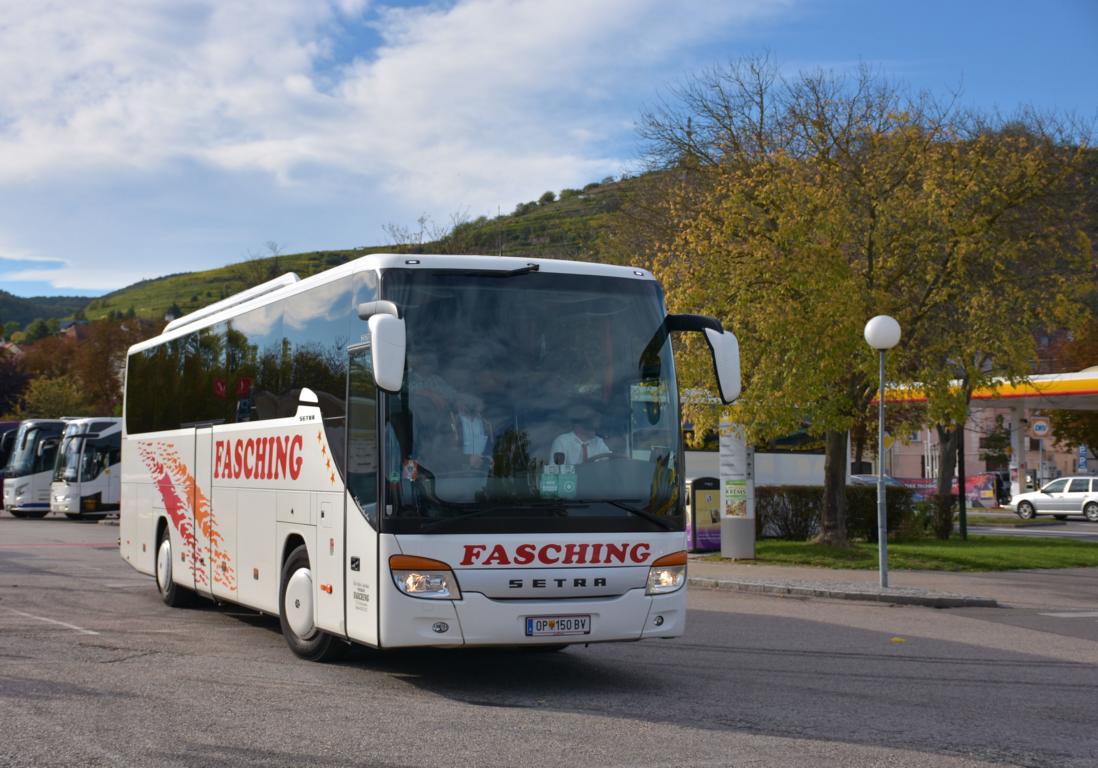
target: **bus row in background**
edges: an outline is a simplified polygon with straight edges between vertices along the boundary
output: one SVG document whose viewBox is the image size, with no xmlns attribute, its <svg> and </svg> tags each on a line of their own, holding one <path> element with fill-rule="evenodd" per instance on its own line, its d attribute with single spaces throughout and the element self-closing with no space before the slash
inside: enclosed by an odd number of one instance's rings
<svg viewBox="0 0 1098 768">
<path fill-rule="evenodd" d="M 0 472 L 3 478 L 2 508 L 18 518 L 41 518 L 52 512 L 62 514 L 71 519 L 102 516 L 118 513 L 121 487 L 121 453 L 122 419 L 113 417 L 82 417 L 57 419 L 35 419 L 0 423 Z"/>
</svg>

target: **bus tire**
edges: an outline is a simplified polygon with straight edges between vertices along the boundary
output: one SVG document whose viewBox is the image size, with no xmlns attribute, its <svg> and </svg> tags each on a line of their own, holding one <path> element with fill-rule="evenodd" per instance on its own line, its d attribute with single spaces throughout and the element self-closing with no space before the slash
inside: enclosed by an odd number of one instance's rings
<svg viewBox="0 0 1098 768">
<path fill-rule="evenodd" d="M 313 577 L 306 546 L 301 545 L 293 550 L 283 566 L 280 583 L 279 615 L 282 632 L 288 645 L 294 654 L 305 660 L 320 662 L 334 661 L 342 656 L 347 648 L 346 644 L 316 627 L 315 621 Z"/>
<path fill-rule="evenodd" d="M 15 510 L 13 509 L 8 510 L 13 517 L 18 518 L 24 518 L 25 516 L 24 512 Z"/>
<path fill-rule="evenodd" d="M 81 513 L 65 513 L 66 518 L 72 520 L 76 520 L 81 518 Z"/>
<path fill-rule="evenodd" d="M 161 534 L 157 547 L 157 554 L 155 562 L 155 571 L 157 587 L 163 602 L 170 607 L 183 607 L 189 603 L 190 593 L 172 580 L 173 554 L 169 530 L 166 526 Z"/>
<path fill-rule="evenodd" d="M 29 519 L 42 519 L 46 517 L 49 513 L 49 511 L 26 511 L 22 512 L 22 516 Z"/>
</svg>

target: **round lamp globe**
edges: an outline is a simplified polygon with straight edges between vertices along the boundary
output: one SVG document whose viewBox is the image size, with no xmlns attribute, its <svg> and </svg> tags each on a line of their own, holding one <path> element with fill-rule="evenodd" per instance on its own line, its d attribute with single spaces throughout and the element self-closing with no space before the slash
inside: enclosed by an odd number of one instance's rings
<svg viewBox="0 0 1098 768">
<path fill-rule="evenodd" d="M 868 345 L 877 350 L 886 350 L 895 347 L 901 336 L 901 329 L 899 324 L 893 317 L 885 315 L 878 315 L 869 320 L 865 326 L 864 337 Z"/>
</svg>

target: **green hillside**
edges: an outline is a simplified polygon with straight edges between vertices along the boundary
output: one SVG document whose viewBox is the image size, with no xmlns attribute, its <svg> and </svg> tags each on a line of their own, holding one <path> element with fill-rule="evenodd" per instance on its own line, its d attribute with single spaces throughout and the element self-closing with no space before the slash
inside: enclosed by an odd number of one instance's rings
<svg viewBox="0 0 1098 768">
<path fill-rule="evenodd" d="M 88 304 L 91 299 L 77 296 L 29 297 L 15 296 L 0 289 L 0 327 L 7 322 L 15 322 L 24 327 L 35 319 L 61 318 L 70 316 Z"/>
<path fill-rule="evenodd" d="M 175 274 L 140 282 L 93 300 L 84 310 L 88 319 L 102 318 L 112 313 L 125 314 L 132 308 L 138 316 L 159 319 L 174 305 L 185 314 L 287 272 L 295 272 L 303 278 L 361 256 L 379 252 L 488 254 L 600 261 L 597 243 L 612 213 L 620 208 L 625 198 L 637 183 L 636 178 L 590 184 L 581 190 L 565 190 L 551 200 L 547 192 L 540 200 L 521 204 L 510 214 L 460 223 L 442 238 L 427 242 L 275 256 L 255 259 L 210 270 Z"/>
</svg>

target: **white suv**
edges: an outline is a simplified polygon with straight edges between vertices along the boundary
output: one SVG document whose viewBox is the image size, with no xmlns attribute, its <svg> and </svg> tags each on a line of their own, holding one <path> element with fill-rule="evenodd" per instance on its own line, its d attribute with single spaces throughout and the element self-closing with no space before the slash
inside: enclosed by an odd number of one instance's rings
<svg viewBox="0 0 1098 768">
<path fill-rule="evenodd" d="M 1058 519 L 1063 519 L 1070 515 L 1084 515 L 1090 522 L 1098 522 L 1098 477 L 1083 476 L 1059 478 L 1050 482 L 1039 490 L 1016 495 L 1011 500 L 1009 505 L 1022 519 L 1030 519 L 1039 514 L 1052 514 Z"/>
</svg>

